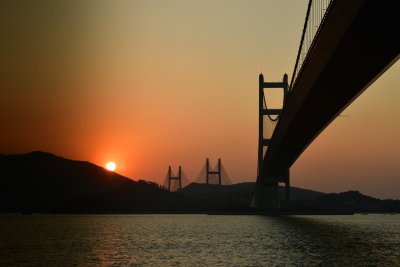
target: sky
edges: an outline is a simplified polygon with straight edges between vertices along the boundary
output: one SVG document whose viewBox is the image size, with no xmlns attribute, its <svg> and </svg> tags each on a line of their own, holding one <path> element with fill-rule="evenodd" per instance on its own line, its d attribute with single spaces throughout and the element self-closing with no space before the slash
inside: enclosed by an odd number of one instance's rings
<svg viewBox="0 0 400 267">
<path fill-rule="evenodd" d="M 89 161 L 103 167 L 110 160 L 117 164 L 117 172 L 130 178 L 151 180 L 162 184 L 170 164 L 176 171 L 180 164 L 186 176 L 194 181 L 208 157 L 214 165 L 219 157 L 233 182 L 255 181 L 256 174 L 258 129 L 258 76 L 261 71 L 266 81 L 280 81 L 285 72 L 291 79 L 308 1 L 280 0 L 210 0 L 196 1 L 192 0 L 44 1 L 21 2 L 9 0 L 0 2 L 1 59 L 0 64 L 0 154 L 26 153 L 37 150 L 49 152 L 71 159 Z M 348 116 L 339 117 L 312 143 L 291 168 L 291 185 L 326 192 L 338 192 L 354 190 L 379 198 L 400 198 L 400 106 L 399 75 L 400 65 L 398 61 L 342 113 Z"/>
</svg>

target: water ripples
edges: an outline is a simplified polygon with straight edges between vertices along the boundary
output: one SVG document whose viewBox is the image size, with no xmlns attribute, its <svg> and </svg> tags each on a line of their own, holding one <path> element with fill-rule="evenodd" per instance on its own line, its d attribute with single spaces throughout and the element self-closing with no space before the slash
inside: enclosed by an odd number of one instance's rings
<svg viewBox="0 0 400 267">
<path fill-rule="evenodd" d="M 0 215 L 0 265 L 9 265 L 30 266 L 34 265 L 69 266 L 202 266 L 307 266 L 323 265 L 334 266 L 365 265 L 400 266 L 400 215 L 308 216 L 288 216 L 280 217 L 246 216 L 169 215 Z"/>
</svg>

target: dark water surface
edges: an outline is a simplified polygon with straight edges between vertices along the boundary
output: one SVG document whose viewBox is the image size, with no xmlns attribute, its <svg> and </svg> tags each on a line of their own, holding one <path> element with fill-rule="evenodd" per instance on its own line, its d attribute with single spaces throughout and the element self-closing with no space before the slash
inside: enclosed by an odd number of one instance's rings
<svg viewBox="0 0 400 267">
<path fill-rule="evenodd" d="M 124 265 L 137 266 L 289 266 L 295 265 L 306 266 L 320 265 L 337 266 L 400 266 L 400 215 L 311 216 L 290 216 L 280 217 L 246 216 L 171 215 L 0 215 L 0 265 L 53 266 L 95 266 Z"/>
</svg>

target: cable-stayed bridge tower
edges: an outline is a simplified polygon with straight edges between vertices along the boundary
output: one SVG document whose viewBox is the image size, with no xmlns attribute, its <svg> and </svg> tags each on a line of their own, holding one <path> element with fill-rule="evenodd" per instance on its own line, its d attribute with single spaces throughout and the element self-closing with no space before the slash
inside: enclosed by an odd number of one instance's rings
<svg viewBox="0 0 400 267">
<path fill-rule="evenodd" d="M 175 181 L 179 182 L 178 183 L 177 191 L 178 190 L 182 188 L 182 171 L 181 166 L 179 166 L 178 173 L 178 175 L 177 176 L 173 176 L 172 173 L 171 166 L 169 166 L 168 171 L 168 191 L 171 191 L 171 182 Z"/>
<path fill-rule="evenodd" d="M 177 173 L 174 173 L 170 165 L 167 172 L 166 170 L 166 174 L 162 187 L 167 190 L 171 192 L 179 191 L 181 189 L 186 186 L 190 183 L 188 178 L 183 170 L 181 166 L 179 166 L 178 171 Z"/>
<path fill-rule="evenodd" d="M 218 185 L 221 185 L 222 183 L 222 175 L 221 160 L 222 159 L 218 158 L 218 162 L 217 169 L 216 171 L 212 171 L 210 167 L 209 159 L 207 157 L 206 162 L 206 184 L 209 184 L 209 181 L 210 175 L 218 175 Z"/>
<path fill-rule="evenodd" d="M 216 166 L 212 167 L 210 163 L 210 161 L 207 157 L 206 161 L 195 180 L 196 183 L 203 183 L 213 185 L 227 185 L 232 184 L 231 180 L 223 164 L 222 165 L 222 160 L 219 158 Z"/>
</svg>

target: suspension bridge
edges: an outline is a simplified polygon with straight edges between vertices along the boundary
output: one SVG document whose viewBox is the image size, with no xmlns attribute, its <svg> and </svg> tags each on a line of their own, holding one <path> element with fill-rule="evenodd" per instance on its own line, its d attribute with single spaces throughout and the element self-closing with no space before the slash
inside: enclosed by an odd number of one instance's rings
<svg viewBox="0 0 400 267">
<path fill-rule="evenodd" d="M 259 135 L 257 179 L 255 195 L 252 202 L 253 207 L 272 209 L 280 206 L 278 195 L 278 183 L 285 183 L 287 190 L 286 197 L 289 201 L 290 175 L 290 168 L 301 154 L 320 133 L 350 104 L 368 87 L 399 59 L 400 44 L 398 12 L 400 5 L 400 1 L 337 0 L 309 0 L 303 30 L 293 72 L 289 83 L 288 75 L 284 75 L 282 82 L 276 83 L 265 82 L 262 73 L 259 77 Z M 278 109 L 269 109 L 266 91 L 270 88 L 282 88 L 284 92 L 282 107 Z"/>
</svg>

